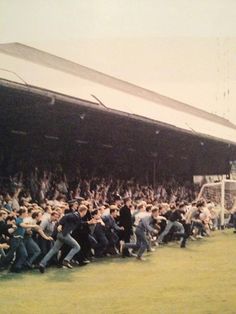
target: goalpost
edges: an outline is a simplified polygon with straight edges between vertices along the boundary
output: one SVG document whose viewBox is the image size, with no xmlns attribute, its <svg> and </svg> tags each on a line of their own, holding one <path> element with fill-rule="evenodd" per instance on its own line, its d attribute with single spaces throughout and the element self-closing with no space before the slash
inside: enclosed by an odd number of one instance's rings
<svg viewBox="0 0 236 314">
<path fill-rule="evenodd" d="M 236 208 L 236 180 L 227 180 L 225 179 L 220 182 L 214 183 L 207 183 L 203 185 L 200 191 L 198 196 L 198 200 L 202 198 L 206 200 L 206 201 L 210 201 L 214 203 L 219 215 L 221 228 L 225 226 L 225 221 L 230 215 L 230 213 L 231 209 Z"/>
</svg>

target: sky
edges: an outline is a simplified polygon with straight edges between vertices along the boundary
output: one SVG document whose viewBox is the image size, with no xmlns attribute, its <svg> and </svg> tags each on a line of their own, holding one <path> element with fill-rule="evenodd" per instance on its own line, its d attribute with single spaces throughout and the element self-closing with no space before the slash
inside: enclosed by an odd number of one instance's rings
<svg viewBox="0 0 236 314">
<path fill-rule="evenodd" d="M 236 124 L 236 0 L 230 0 L 90 0 L 23 0 L 19 1 L 11 0 L 0 0 L 0 43 L 19 42 L 48 52 L 147 88 L 162 94 L 222 116 L 230 120 Z M 66 75 L 64 80 L 54 71 L 33 66 L 28 66 L 12 57 L 0 54 L 0 68 L 11 70 L 22 76 L 26 81 L 40 84 L 47 79 L 49 88 L 80 97 L 80 92 L 75 79 Z M 0 76 L 15 80 L 14 75 L 0 70 Z"/>
</svg>

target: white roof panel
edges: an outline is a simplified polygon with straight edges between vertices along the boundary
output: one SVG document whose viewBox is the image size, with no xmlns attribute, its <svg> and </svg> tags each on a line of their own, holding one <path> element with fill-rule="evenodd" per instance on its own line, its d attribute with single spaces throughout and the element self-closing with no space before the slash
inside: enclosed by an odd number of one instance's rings
<svg viewBox="0 0 236 314">
<path fill-rule="evenodd" d="M 20 69 L 20 74 L 25 79 L 28 84 L 51 90 L 68 95 L 95 102 L 93 95 L 98 99 L 108 108 L 123 111 L 123 112 L 137 115 L 170 125 L 200 135 L 213 137 L 220 140 L 236 143 L 236 127 L 226 120 L 198 109 L 153 92 L 93 70 L 72 62 L 36 49 L 19 44 L 2 44 L 0 47 L 0 52 L 7 55 L 0 55 L 0 66 L 16 72 Z M 1 76 L 5 78 L 9 78 L 10 73 L 0 70 Z"/>
</svg>

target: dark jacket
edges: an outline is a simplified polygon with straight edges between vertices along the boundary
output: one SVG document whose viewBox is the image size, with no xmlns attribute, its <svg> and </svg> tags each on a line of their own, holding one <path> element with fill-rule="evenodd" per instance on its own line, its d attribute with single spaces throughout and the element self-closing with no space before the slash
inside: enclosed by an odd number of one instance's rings
<svg viewBox="0 0 236 314">
<path fill-rule="evenodd" d="M 125 205 L 120 210 L 120 226 L 123 226 L 124 228 L 124 233 L 126 234 L 130 234 L 130 236 L 133 232 L 132 231 L 132 226 L 133 222 L 131 213 L 130 208 Z"/>
<path fill-rule="evenodd" d="M 169 217 L 169 220 L 172 222 L 178 221 L 181 222 L 182 218 L 181 212 L 182 213 L 180 210 L 177 209 L 172 212 L 171 213 Z"/>
<path fill-rule="evenodd" d="M 75 212 L 76 213 L 71 213 L 67 214 L 61 218 L 60 222 L 59 220 L 59 225 L 62 225 L 62 232 L 63 236 L 65 236 L 69 233 L 72 233 L 79 225 L 83 224 L 87 224 L 86 222 L 82 221 L 81 217 L 80 217 L 79 213 Z"/>
<path fill-rule="evenodd" d="M 1 239 L 2 235 L 10 236 L 10 234 L 8 232 L 9 229 L 12 228 L 12 225 L 9 225 L 4 222 L 5 221 L 0 221 L 0 237 Z"/>
<path fill-rule="evenodd" d="M 110 230 L 114 230 L 118 231 L 122 230 L 117 224 L 114 218 L 110 215 L 105 215 L 107 216 L 102 217 L 103 222 L 104 221 L 106 229 Z"/>
</svg>

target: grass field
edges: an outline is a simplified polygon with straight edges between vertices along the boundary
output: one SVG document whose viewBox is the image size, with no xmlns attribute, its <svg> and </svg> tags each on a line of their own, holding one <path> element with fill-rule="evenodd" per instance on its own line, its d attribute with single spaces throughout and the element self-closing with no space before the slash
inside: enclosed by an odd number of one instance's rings
<svg viewBox="0 0 236 314">
<path fill-rule="evenodd" d="M 82 267 L 71 270 L 63 269 L 49 269 L 42 275 L 36 271 L 29 273 L 20 274 L 0 273 L 0 314 L 27 313 L 33 314 L 40 313 L 46 314 L 63 313 L 93 313 L 97 314 L 112 313 L 122 314 L 137 313 L 186 313 L 190 314 L 199 313 L 215 313 L 219 314 L 236 313 L 236 237 L 231 230 L 214 232 L 210 238 L 188 243 L 187 249 L 180 249 L 176 243 L 172 243 L 167 246 L 158 248 L 155 252 L 148 255 L 146 262 L 140 262 L 130 258 L 123 259 L 119 258 L 107 259 Z"/>
</svg>

